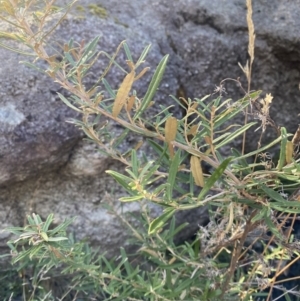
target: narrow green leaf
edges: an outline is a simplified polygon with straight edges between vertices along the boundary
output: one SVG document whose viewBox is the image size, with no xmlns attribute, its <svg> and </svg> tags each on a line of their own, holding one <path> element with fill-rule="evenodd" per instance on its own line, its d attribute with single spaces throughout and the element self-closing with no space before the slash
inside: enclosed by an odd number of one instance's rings
<svg viewBox="0 0 300 301">
<path fill-rule="evenodd" d="M 53 236 L 53 235 L 61 232 L 66 230 L 66 229 L 69 225 L 73 223 L 73 221 L 77 218 L 75 217 L 72 218 L 64 221 L 64 222 L 53 229 L 48 231 L 49 235 Z"/>
<path fill-rule="evenodd" d="M 100 39 L 100 36 L 95 37 L 91 42 L 88 42 L 90 43 L 86 46 L 85 50 L 85 53 L 87 53 L 91 51 L 95 51 L 94 50 L 96 47 Z"/>
<path fill-rule="evenodd" d="M 42 250 L 44 246 L 43 245 L 41 242 L 40 244 L 39 244 L 34 247 L 30 249 L 29 250 L 31 251 L 29 255 L 30 261 L 33 257 L 34 259 L 34 257 L 38 252 Z"/>
<path fill-rule="evenodd" d="M 252 224 L 253 223 L 257 221 L 262 220 L 266 214 L 268 210 L 268 208 L 267 207 L 263 207 L 260 211 L 259 209 L 258 212 L 251 220 Z"/>
<path fill-rule="evenodd" d="M 3 230 L 1 231 L 5 231 L 10 232 L 14 234 L 18 235 L 22 233 L 23 233 L 24 228 L 22 227 L 8 227 Z"/>
<path fill-rule="evenodd" d="M 74 40 L 75 39 L 71 38 L 68 43 L 68 47 L 69 49 L 73 48 L 73 44 Z"/>
<path fill-rule="evenodd" d="M 282 237 L 280 233 L 272 221 L 268 214 L 265 214 L 264 220 L 269 229 L 277 238 L 282 239 Z"/>
<path fill-rule="evenodd" d="M 150 44 L 146 47 L 145 48 L 140 56 L 140 57 L 137 62 L 136 64 L 136 68 L 137 67 L 143 62 L 147 55 L 151 47 L 151 44 Z"/>
<path fill-rule="evenodd" d="M 45 70 L 42 69 L 33 64 L 26 61 L 21 61 L 19 62 L 26 66 L 36 70 L 37 71 L 43 74 L 45 74 Z"/>
<path fill-rule="evenodd" d="M 239 160 L 254 156 L 255 155 L 260 153 L 270 148 L 275 145 L 281 141 L 282 137 L 281 136 L 277 138 L 267 145 L 259 149 L 248 153 L 241 156 L 235 159 Z M 288 134 L 288 136 L 291 136 L 291 134 Z"/>
<path fill-rule="evenodd" d="M 23 251 L 17 255 L 18 256 L 12 258 L 12 263 L 14 264 L 23 259 L 27 258 L 30 254 L 32 251 L 31 247 L 30 249 L 28 249 L 25 251 Z"/>
<path fill-rule="evenodd" d="M 243 101 L 239 106 L 227 108 L 223 111 L 217 115 L 214 125 L 214 128 L 217 129 L 226 122 L 230 120 L 232 120 L 232 118 L 244 109 L 249 105 L 249 101 Z"/>
<path fill-rule="evenodd" d="M 201 247 L 200 239 L 198 238 L 194 241 L 193 246 L 195 258 L 196 259 L 197 259 L 200 253 Z"/>
<path fill-rule="evenodd" d="M 249 205 L 251 207 L 256 209 L 260 209 L 260 210 L 262 209 L 262 205 L 260 204 L 255 203 L 253 200 L 245 199 L 235 199 L 235 202 L 238 203 Z"/>
<path fill-rule="evenodd" d="M 63 95 L 58 92 L 57 93 L 58 95 L 63 102 L 68 106 L 74 110 L 81 113 L 83 112 L 69 102 Z"/>
<path fill-rule="evenodd" d="M 189 174 L 189 182 L 190 186 L 189 188 L 191 197 L 192 196 L 194 195 L 194 186 L 195 188 L 194 183 L 194 181 L 193 176 L 191 171 Z"/>
<path fill-rule="evenodd" d="M 147 140 L 150 145 L 157 154 L 158 154 L 159 158 L 157 161 L 158 165 L 161 161 L 166 165 L 170 164 L 169 163 L 169 156 L 167 152 L 168 148 L 167 144 L 164 148 L 154 141 L 149 139 Z"/>
<path fill-rule="evenodd" d="M 64 55 L 64 56 L 72 66 L 72 67 L 76 66 L 76 63 L 72 57 L 69 52 L 65 52 Z"/>
<path fill-rule="evenodd" d="M 167 119 L 171 116 L 173 115 L 169 113 L 167 115 L 162 118 L 161 117 L 160 115 L 158 119 L 156 119 L 155 126 L 158 127 L 160 126 L 165 127 L 163 126 Z M 168 110 L 167 108 L 166 111 Z"/>
<path fill-rule="evenodd" d="M 204 108 L 204 112 L 212 113 L 211 112 L 211 108 L 212 104 L 215 101 L 210 102 L 212 103 L 206 104 L 205 103 L 204 101 L 211 96 L 209 95 L 207 95 L 205 96 L 201 99 L 195 98 L 195 99 L 199 105 L 200 105 Z"/>
<path fill-rule="evenodd" d="M 77 66 L 79 66 L 86 62 L 85 61 L 90 59 L 96 52 L 96 48 L 100 38 L 100 36 L 99 36 L 95 38 L 85 47 L 83 55 L 82 55 L 80 60 L 78 61 Z"/>
<path fill-rule="evenodd" d="M 1 47 L 13 52 L 18 53 L 24 55 L 36 57 L 36 53 L 30 53 L 19 50 L 15 47 L 11 47 L 2 43 L 1 41 L 0 44 Z"/>
<path fill-rule="evenodd" d="M 287 179 L 286 180 L 300 183 L 300 179 L 299 176 L 293 175 L 288 175 L 279 173 L 278 176 L 279 177 L 283 179 Z"/>
<path fill-rule="evenodd" d="M 139 177 L 142 181 L 143 179 L 145 176 L 145 175 L 149 173 L 151 167 L 153 167 L 153 165 L 154 161 L 149 161 L 142 169 L 139 173 Z M 150 174 L 150 177 L 152 174 L 154 173 Z M 157 168 L 153 169 L 156 170 L 156 169 Z"/>
<path fill-rule="evenodd" d="M 205 184 L 198 197 L 199 200 L 202 200 L 207 193 L 208 193 L 210 189 L 215 183 L 217 181 L 221 178 L 228 165 L 232 159 L 232 157 L 229 157 L 220 164 L 220 165 L 213 173 L 208 179 Z"/>
<path fill-rule="evenodd" d="M 126 137 L 130 132 L 129 129 L 124 129 L 121 135 L 116 138 L 115 139 L 112 147 L 115 149 L 117 149 L 118 146 L 123 142 Z"/>
<path fill-rule="evenodd" d="M 122 261 L 126 270 L 126 272 L 128 276 L 132 274 L 133 273 L 133 269 L 131 265 L 130 265 L 128 261 L 128 257 L 126 253 L 124 248 L 122 247 L 121 246 L 120 251 L 122 257 Z"/>
<path fill-rule="evenodd" d="M 171 246 L 173 242 L 175 227 L 175 220 L 174 215 L 171 220 L 169 228 L 165 233 L 163 233 L 167 235 L 163 238 L 167 241 L 169 242 L 167 243 Z"/>
<path fill-rule="evenodd" d="M 49 227 L 53 220 L 53 216 L 54 216 L 53 214 L 49 214 L 43 226 L 42 230 L 45 232 L 47 232 L 49 228 Z"/>
<path fill-rule="evenodd" d="M 35 224 L 35 225 L 39 226 L 42 222 L 42 221 L 39 215 L 38 215 L 34 213 L 32 214 Z"/>
<path fill-rule="evenodd" d="M 68 238 L 66 237 L 49 237 L 48 240 L 50 242 L 55 242 L 59 241 L 68 240 Z"/>
<path fill-rule="evenodd" d="M 131 154 L 131 162 L 133 174 L 134 174 L 137 179 L 139 175 L 138 171 L 139 167 L 138 159 L 137 158 L 137 154 L 135 149 L 132 149 Z"/>
<path fill-rule="evenodd" d="M 124 202 L 134 202 L 145 198 L 144 197 L 143 195 L 134 195 L 136 196 L 124 197 L 120 198 L 119 201 Z"/>
<path fill-rule="evenodd" d="M 198 106 L 197 111 L 198 113 L 201 118 L 201 121 L 206 124 L 207 124 L 209 128 L 210 130 L 210 126 L 209 121 L 206 116 L 208 114 L 205 114 L 205 109 L 204 111 L 199 107 Z"/>
<path fill-rule="evenodd" d="M 94 136 L 91 135 L 91 134 L 85 126 L 82 126 L 81 128 L 82 130 L 88 138 L 90 138 L 91 141 L 94 141 Z"/>
<path fill-rule="evenodd" d="M 286 152 L 287 138 L 287 132 L 285 128 L 283 127 L 281 127 L 281 140 L 280 155 L 277 167 L 277 168 L 280 172 L 285 164 L 286 160 Z"/>
<path fill-rule="evenodd" d="M 10 260 L 11 256 L 11 254 L 2 254 L 4 255 L 0 255 L 0 259 L 7 257 L 9 257 L 8 262 Z"/>
<path fill-rule="evenodd" d="M 217 107 L 218 107 L 220 102 L 222 98 L 221 96 L 220 96 L 216 98 L 214 102 L 214 106 Z"/>
<path fill-rule="evenodd" d="M 140 116 L 147 108 L 149 104 L 152 100 L 162 79 L 165 70 L 169 55 L 166 55 L 160 62 L 154 74 L 150 83 L 147 91 L 145 95 L 142 103 L 140 108 L 138 110 L 133 118 L 135 120 L 140 117 Z"/>
<path fill-rule="evenodd" d="M 239 159 L 238 161 L 241 166 L 245 168 L 246 169 L 244 169 L 247 174 L 250 174 L 251 173 L 251 169 L 250 169 L 248 164 L 246 160 L 244 159 Z M 241 153 L 236 149 L 235 148 L 231 148 L 231 151 L 233 155 L 237 158 L 241 157 Z"/>
<path fill-rule="evenodd" d="M 181 280 L 179 276 L 178 278 L 178 282 L 174 284 L 174 292 L 179 293 L 181 292 L 185 289 L 190 287 L 192 282 L 194 282 L 194 279 L 191 279 L 189 278 L 183 281 L 182 282 L 182 278 Z"/>
<path fill-rule="evenodd" d="M 166 191 L 167 198 L 169 202 L 172 198 L 172 193 L 174 188 L 176 177 L 181 160 L 180 159 L 181 154 L 180 150 L 178 150 L 173 158 L 169 169 L 168 178 L 167 182 L 169 185 Z"/>
<path fill-rule="evenodd" d="M 149 181 L 150 179 L 159 168 L 161 166 L 158 164 L 156 165 L 154 165 L 150 168 L 145 176 L 143 176 L 142 181 L 142 185 L 147 185 L 153 182 L 153 180 Z M 152 164 L 154 163 L 152 162 L 151 162 Z"/>
<path fill-rule="evenodd" d="M 275 200 L 275 201 L 283 203 L 287 202 L 287 200 L 282 197 L 278 192 L 262 184 L 261 187 L 264 192 L 272 199 L 270 200 Z"/>
<path fill-rule="evenodd" d="M 257 123 L 255 122 L 251 122 L 253 123 L 248 123 L 237 130 L 229 135 L 221 142 L 215 146 L 215 149 L 222 147 L 227 144 L 233 140 L 237 137 L 244 133 L 246 131 L 251 127 Z"/>
<path fill-rule="evenodd" d="M 40 235 L 44 240 L 44 241 L 48 242 L 49 241 L 49 237 L 48 237 L 47 233 L 42 231 L 40 234 Z"/>
<path fill-rule="evenodd" d="M 105 265 L 109 270 L 111 273 L 114 271 L 114 268 L 111 264 L 105 257 L 104 255 L 102 258 L 102 259 Z"/>
<path fill-rule="evenodd" d="M 132 171 L 128 168 L 125 169 L 125 170 L 129 175 L 129 177 L 130 175 L 132 179 L 136 180 L 136 179 L 139 177 L 135 175 L 133 171 Z"/>
<path fill-rule="evenodd" d="M 157 187 L 153 190 L 153 195 L 159 194 L 160 193 L 166 190 L 169 185 L 168 183 L 163 183 L 165 184 L 162 184 Z M 164 205 L 163 203 L 162 206 Z"/>
<path fill-rule="evenodd" d="M 216 155 L 218 160 L 220 161 L 218 162 L 223 162 L 225 160 L 219 151 L 215 150 Z"/>
<path fill-rule="evenodd" d="M 109 94 L 111 98 L 115 99 L 116 98 L 116 94 L 113 90 L 109 84 L 106 79 L 103 78 L 102 81 L 103 85 L 104 83 L 105 88 Z"/>
<path fill-rule="evenodd" d="M 166 285 L 169 290 L 172 290 L 173 286 L 172 281 L 171 271 L 172 270 L 168 269 L 166 271 Z M 161 265 L 160 266 L 162 269 Z"/>
<path fill-rule="evenodd" d="M 129 61 L 133 62 L 133 58 L 132 57 L 131 52 L 127 43 L 125 42 L 123 45 L 123 47 L 125 51 L 127 58 Z"/>
<path fill-rule="evenodd" d="M 230 108 L 225 109 L 224 111 L 217 115 L 214 126 L 215 128 L 216 129 L 226 122 L 226 121 L 230 120 L 236 115 L 249 105 L 250 101 L 250 99 L 255 99 L 259 96 L 262 91 L 257 91 L 250 94 L 250 95 L 243 98 L 235 102 L 235 103 L 239 104 L 237 106 L 233 106 Z"/>
<path fill-rule="evenodd" d="M 124 188 L 125 188 L 126 191 L 132 193 L 132 190 L 130 186 L 129 185 L 130 182 L 132 182 L 132 179 L 114 171 L 108 170 L 105 172 L 109 174 Z"/>
<path fill-rule="evenodd" d="M 223 134 L 222 135 L 217 137 L 213 140 L 213 144 L 216 145 L 217 143 L 218 142 L 224 139 L 229 135 L 232 133 L 229 132 L 227 132 Z"/>
<path fill-rule="evenodd" d="M 186 108 L 183 104 L 179 99 L 172 95 L 169 96 L 183 109 L 186 110 Z"/>
<path fill-rule="evenodd" d="M 176 209 L 172 208 L 168 208 L 164 210 L 164 213 L 157 218 L 152 221 L 149 226 L 148 233 L 150 235 L 155 233 L 164 226 L 167 221 L 171 218 L 176 211 Z"/>
</svg>

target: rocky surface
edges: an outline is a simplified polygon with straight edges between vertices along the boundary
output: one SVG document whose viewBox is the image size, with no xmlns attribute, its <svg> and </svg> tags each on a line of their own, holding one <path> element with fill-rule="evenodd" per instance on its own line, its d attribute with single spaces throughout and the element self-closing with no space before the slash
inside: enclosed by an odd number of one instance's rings
<svg viewBox="0 0 300 301">
<path fill-rule="evenodd" d="M 82 140 L 83 135 L 72 125 L 65 122 L 68 118 L 77 116 L 60 101 L 55 92 L 63 91 L 48 78 L 19 64 L 25 57 L 0 49 L 1 64 L 0 75 L 2 79 L 0 90 L 0 215 L 1 227 L 23 224 L 26 213 L 35 212 L 44 216 L 53 212 L 58 222 L 69 216 L 78 216 L 73 228 L 79 238 L 89 237 L 94 245 L 100 245 L 111 253 L 124 243 L 126 236 L 118 220 L 106 212 L 101 205 L 109 200 L 115 204 L 122 191 L 104 172 L 107 168 L 122 169 L 122 165 L 100 155 L 94 146 Z M 247 41 L 246 8 L 244 0 L 228 1 L 219 0 L 141 1 L 100 1 L 96 3 L 85 1 L 76 4 L 72 13 L 60 26 L 54 34 L 53 41 L 62 43 L 72 37 L 77 41 L 90 40 L 100 34 L 99 48 L 112 54 L 122 40 L 126 39 L 136 58 L 149 42 L 153 46 L 145 64 L 154 68 L 165 54 L 170 53 L 170 61 L 155 103 L 172 104 L 169 94 L 177 95 L 179 89 L 189 97 L 201 97 L 212 92 L 222 79 L 244 77 L 237 63 L 244 65 L 247 58 Z M 257 37 L 254 63 L 252 89 L 261 89 L 275 96 L 271 114 L 278 124 L 284 124 L 291 133 L 298 127 L 299 95 L 300 52 L 298 31 L 300 20 L 300 0 L 289 1 L 288 6 L 277 0 L 271 3 L 261 0 L 254 3 L 253 14 Z M 234 83 L 226 82 L 227 96 L 235 99 L 243 94 Z M 194 213 L 191 234 L 207 217 L 201 210 Z M 119 84 L 121 73 L 115 69 L 110 74 L 108 80 L 116 89 Z M 91 82 L 95 82 L 107 62 L 104 58 L 96 72 L 89 75 Z M 147 87 L 146 82 L 150 77 L 150 72 L 144 81 L 137 82 L 135 87 L 142 95 Z M 138 204 L 125 205 L 122 210 L 136 213 L 140 210 Z M 249 148 L 256 147 L 256 140 L 251 137 L 248 144 Z M 5 244 L 7 234 L 1 233 L 1 245 Z M 134 144 L 136 138 L 132 137 L 128 145 Z M 154 107 L 149 114 L 154 114 L 158 107 Z M 116 133 L 121 129 L 114 127 Z"/>
</svg>

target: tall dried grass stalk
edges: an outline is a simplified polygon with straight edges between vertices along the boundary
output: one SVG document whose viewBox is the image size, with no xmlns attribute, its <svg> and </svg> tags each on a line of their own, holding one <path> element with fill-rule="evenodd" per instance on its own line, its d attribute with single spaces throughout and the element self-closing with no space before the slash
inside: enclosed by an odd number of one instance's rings
<svg viewBox="0 0 300 301">
<path fill-rule="evenodd" d="M 252 5 L 252 0 L 246 0 L 247 12 L 247 21 L 249 38 L 248 47 L 248 52 L 250 57 L 250 61 L 251 62 L 247 61 L 246 66 L 242 69 L 244 72 L 247 78 L 248 86 L 248 93 L 250 92 L 251 82 L 252 69 L 252 65 L 254 60 L 254 53 L 255 37 L 254 24 L 252 18 L 252 12 L 253 14 Z M 246 133 L 245 131 L 243 135 L 242 153 L 244 154 L 245 151 Z M 247 124 L 248 120 L 248 107 L 246 110 L 245 119 L 244 123 Z"/>
<path fill-rule="evenodd" d="M 250 58 L 250 64 L 249 68 L 251 71 L 252 64 L 254 60 L 254 53 L 255 35 L 254 26 L 252 18 L 252 12 L 253 14 L 252 7 L 252 0 L 248 0 L 246 1 L 247 9 L 247 21 L 249 37 L 248 51 Z M 251 77 L 251 74 L 250 75 Z"/>
</svg>

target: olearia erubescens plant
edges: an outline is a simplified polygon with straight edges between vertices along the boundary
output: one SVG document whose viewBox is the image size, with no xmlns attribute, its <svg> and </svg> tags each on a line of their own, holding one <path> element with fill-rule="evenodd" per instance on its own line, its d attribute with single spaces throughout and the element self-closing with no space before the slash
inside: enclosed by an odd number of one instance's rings
<svg viewBox="0 0 300 301">
<path fill-rule="evenodd" d="M 3 37 L 12 39 L 24 46 L 18 50 L 2 42 L 2 47 L 28 55 L 34 59 L 22 63 L 48 75 L 69 93 L 69 98 L 59 93 L 59 97 L 67 106 L 81 114 L 82 119 L 70 121 L 81 129 L 92 142 L 96 143 L 104 154 L 122 162 L 125 166 L 125 174 L 111 170 L 107 171 L 126 192 L 121 202 L 147 201 L 163 207 L 162 214 L 152 220 L 146 210 L 140 216 L 145 229 L 137 230 L 125 220 L 141 247 L 139 251 L 152 266 L 145 268 L 132 264 L 130 256 L 121 248 L 119 261 L 109 260 L 83 243 L 77 242 L 66 235 L 66 228 L 72 221 L 67 221 L 52 229 L 53 215 L 49 215 L 45 222 L 36 213 L 28 217 L 28 226 L 6 229 L 18 236 L 8 244 L 12 251 L 12 260 L 23 280 L 30 267 L 32 276 L 30 285 L 23 284 L 22 295 L 24 300 L 118 300 L 251 300 L 257 298 L 271 300 L 272 289 L 282 289 L 282 296 L 289 298 L 289 293 L 296 295 L 296 290 L 286 291 L 278 277 L 286 272 L 293 263 L 299 259 L 299 243 L 293 238 L 292 231 L 300 207 L 298 186 L 300 168 L 298 154 L 300 130 L 293 136 L 283 127 L 278 127 L 268 114 L 273 98 L 269 93 L 262 97 L 262 91 L 250 91 L 255 38 L 251 1 L 247 0 L 247 20 L 249 31 L 249 60 L 244 67 L 240 65 L 249 83 L 243 98 L 234 101 L 224 98 L 224 81 L 217 87 L 214 94 L 192 100 L 172 96 L 175 105 L 181 107 L 185 113 L 182 119 L 172 115 L 170 108 L 160 104 L 160 112 L 154 116 L 144 115 L 155 102 L 155 95 L 162 79 L 168 60 L 168 55 L 164 56 L 157 66 L 144 96 L 132 89 L 133 83 L 142 79 L 148 69 L 142 67 L 150 50 L 150 45 L 145 48 L 139 58 L 135 61 L 127 43 L 122 41 L 113 56 L 98 50 L 99 36 L 86 44 L 80 41 L 76 42 L 71 39 L 62 46 L 63 51 L 49 51 L 49 36 L 65 16 L 72 5 L 62 8 L 54 6 L 55 1 L 25 1 L 1 0 L 0 18 L 10 26 L 10 32 L 1 32 Z M 175 226 L 174 214 L 179 211 L 195 209 L 206 205 L 210 210 L 210 224 L 200 227 L 195 239 L 180 246 L 174 244 L 173 238 L 185 225 Z M 122 152 L 119 146 L 131 132 L 141 136 L 152 150 L 152 159 L 148 159 L 139 142 L 134 148 Z M 84 85 L 87 74 L 103 55 L 109 58 L 109 63 L 97 82 L 89 88 Z M 66 290 L 59 296 L 47 289 L 47 275 L 54 277 L 53 270 L 70 280 Z M 113 89 L 106 77 L 113 65 L 125 73 L 118 90 Z M 249 152 L 245 149 L 246 133 L 251 128 L 261 132 L 256 150 Z M 277 138 L 265 145 L 261 145 L 263 135 L 270 127 L 276 130 Z M 121 125 L 125 130 L 117 137 L 111 137 L 109 129 L 111 123 Z M 231 145 L 237 138 L 243 141 L 241 150 L 231 147 L 231 153 L 225 155 L 222 150 Z M 124 51 L 127 59 L 123 67 L 115 61 L 120 51 Z M 273 161 L 270 149 L 276 146 L 278 162 Z M 236 117 L 243 113 L 246 121 L 241 125 Z M 212 167 L 211 175 L 202 168 L 203 164 Z M 37 60 L 48 63 L 46 68 L 36 65 Z M 258 242 L 263 247 L 261 252 L 254 251 Z M 104 116 L 106 121 L 99 125 L 99 116 Z M 12 292 L 6 300 L 13 300 Z M 59 20 L 53 26 L 53 20 Z"/>
</svg>

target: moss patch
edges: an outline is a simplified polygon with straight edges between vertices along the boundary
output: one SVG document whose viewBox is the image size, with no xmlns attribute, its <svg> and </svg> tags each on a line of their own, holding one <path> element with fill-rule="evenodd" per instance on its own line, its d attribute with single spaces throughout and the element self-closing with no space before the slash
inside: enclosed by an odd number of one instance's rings
<svg viewBox="0 0 300 301">
<path fill-rule="evenodd" d="M 106 9 L 101 6 L 97 4 L 89 4 L 88 7 L 91 13 L 101 18 L 107 18 L 108 14 Z"/>
<path fill-rule="evenodd" d="M 86 10 L 84 6 L 80 5 L 79 5 L 75 7 L 76 11 L 81 12 L 85 12 Z"/>
</svg>

